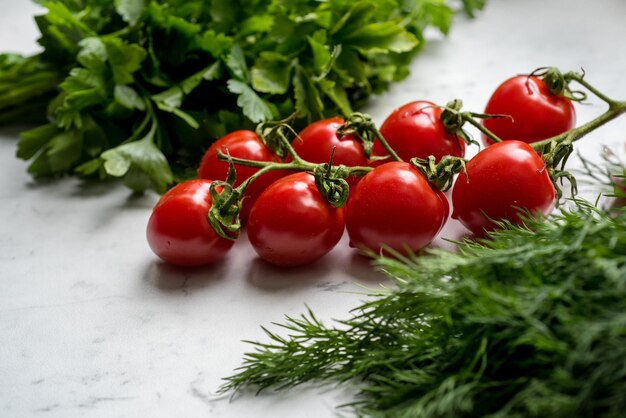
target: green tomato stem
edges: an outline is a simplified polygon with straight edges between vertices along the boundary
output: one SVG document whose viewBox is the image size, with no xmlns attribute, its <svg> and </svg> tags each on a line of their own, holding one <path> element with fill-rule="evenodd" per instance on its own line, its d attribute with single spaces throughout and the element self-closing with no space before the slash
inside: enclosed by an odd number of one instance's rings
<svg viewBox="0 0 626 418">
<path fill-rule="evenodd" d="M 540 141 L 532 143 L 531 146 L 537 151 L 542 151 L 544 147 L 553 142 L 559 143 L 567 141 L 572 142 L 577 141 L 589 133 L 601 126 L 623 114 L 626 113 L 626 101 L 617 101 L 607 98 L 610 105 L 609 109 L 607 111 L 596 118 L 576 128 L 553 137 Z"/>
<path fill-rule="evenodd" d="M 464 121 L 469 123 L 475 127 L 482 133 L 495 143 L 502 142 L 502 139 L 486 128 L 479 122 L 475 119 L 473 114 L 469 112 L 462 112 L 461 115 Z M 486 115 L 480 115 L 483 116 L 488 116 Z"/>
<path fill-rule="evenodd" d="M 293 171 L 303 171 L 312 172 L 322 164 L 311 163 L 302 159 L 296 154 L 292 154 L 294 161 L 287 163 L 279 163 L 267 161 L 258 161 L 243 159 L 226 155 L 218 150 L 218 158 L 223 161 L 232 161 L 233 164 L 251 167 L 260 169 L 258 171 L 243 182 L 235 190 L 243 195 L 248 185 L 264 174 L 270 171 L 280 170 Z M 346 167 L 349 176 L 362 176 L 373 170 L 373 167 L 357 166 L 352 167 Z M 329 166 L 330 171 L 338 166 Z"/>
<path fill-rule="evenodd" d="M 356 112 L 348 117 L 338 132 L 343 135 L 348 134 L 354 134 L 362 141 L 366 150 L 371 150 L 372 145 L 375 140 L 378 139 L 385 150 L 395 161 L 402 162 L 402 160 L 384 137 L 371 118 L 371 116 L 360 112 Z M 365 155 L 369 158 L 369 151 L 367 151 Z"/>
<path fill-rule="evenodd" d="M 620 102 L 610 98 L 601 92 L 593 86 L 586 81 L 582 75 L 575 72 L 569 72 L 564 75 L 566 80 L 571 80 L 575 81 L 584 87 L 600 99 L 605 102 L 611 107 L 617 105 L 619 108 Z"/>
<path fill-rule="evenodd" d="M 297 153 L 291 144 L 291 143 L 288 139 L 281 135 L 282 145 L 287 151 L 287 152 L 293 159 L 294 163 L 306 165 L 307 164 L 311 164 L 301 158 Z"/>
<path fill-rule="evenodd" d="M 403 162 L 402 158 L 400 157 L 390 145 L 381 133 L 379 129 L 376 127 L 374 123 L 372 123 L 371 126 L 372 131 L 374 132 L 377 138 L 387 153 L 396 161 Z"/>
</svg>

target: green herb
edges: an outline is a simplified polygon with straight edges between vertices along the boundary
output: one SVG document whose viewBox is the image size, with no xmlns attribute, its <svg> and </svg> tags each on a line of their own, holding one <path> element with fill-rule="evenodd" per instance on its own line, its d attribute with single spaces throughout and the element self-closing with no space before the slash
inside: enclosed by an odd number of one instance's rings
<svg viewBox="0 0 626 418">
<path fill-rule="evenodd" d="M 605 210 L 611 211 L 614 208 L 620 208 L 626 206 L 626 157 L 623 151 L 604 147 L 601 154 L 602 162 L 599 164 L 587 159 L 578 152 L 578 157 L 582 163 L 582 168 L 580 172 L 581 177 L 591 184 L 594 189 L 600 189 L 601 193 L 611 198 L 606 202 Z"/>
<path fill-rule="evenodd" d="M 424 44 L 423 30 L 432 26 L 447 34 L 454 13 L 446 0 L 327 0 L 275 0 L 271 1 L 247 0 L 53 0 L 39 1 L 48 11 L 35 19 L 41 32 L 42 53 L 32 56 L 0 55 L 0 123 L 49 121 L 46 125 L 24 133 L 17 154 L 21 159 L 34 159 L 28 170 L 36 177 L 70 173 L 101 178 L 122 176 L 128 186 L 140 191 L 150 187 L 163 192 L 173 181 L 193 175 L 193 169 L 212 140 L 232 130 L 248 128 L 261 121 L 281 119 L 295 112 L 301 124 L 324 117 L 350 113 L 372 94 L 380 93 L 392 82 L 407 77 L 410 60 Z M 484 0 L 464 0 L 464 9 L 470 14 L 483 6 Z"/>
<path fill-rule="evenodd" d="M 311 311 L 299 317 L 288 317 L 280 326 L 286 329 L 285 337 L 266 330 L 271 342 L 255 344 L 256 350 L 247 354 L 243 365 L 234 376 L 228 378 L 223 391 L 247 387 L 285 389 L 308 381 L 349 382 L 356 385 L 357 396 L 351 405 L 360 416 L 412 417 L 622 417 L 626 408 L 626 212 L 622 207 L 610 216 L 587 202 L 576 200 L 572 208 L 545 220 L 528 220 L 527 228 L 508 225 L 485 240 L 459 243 L 458 253 L 432 249 L 427 255 L 404 258 L 379 258 L 376 265 L 398 281 L 398 289 L 377 295 L 355 310 L 350 318 L 332 326 L 322 324 Z"/>
</svg>

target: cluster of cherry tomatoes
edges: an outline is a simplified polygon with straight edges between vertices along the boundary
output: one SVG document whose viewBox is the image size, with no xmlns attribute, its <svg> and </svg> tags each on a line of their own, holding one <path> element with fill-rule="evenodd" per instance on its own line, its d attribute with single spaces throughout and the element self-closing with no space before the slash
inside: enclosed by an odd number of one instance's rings
<svg viewBox="0 0 626 418">
<path fill-rule="evenodd" d="M 253 181 L 245 191 L 240 217 L 247 230 L 248 240 L 262 259 L 279 266 L 298 266 L 313 262 L 327 253 L 338 243 L 346 228 L 352 247 L 379 252 L 387 248 L 403 253 L 418 251 L 433 240 L 450 216 L 450 207 L 447 196 L 435 187 L 410 161 L 414 157 L 425 159 L 433 155 L 436 163 L 446 156 L 465 157 L 465 141 L 458 132 L 450 132 L 441 121 L 442 108 L 428 101 L 415 101 L 393 111 L 380 127 L 380 133 L 403 161 L 392 161 L 379 141 L 374 142 L 370 158 L 365 157 L 363 144 L 355 135 L 338 133 L 345 120 L 333 118 L 311 123 L 293 140 L 292 147 L 301 159 L 314 163 L 327 163 L 334 149 L 333 165 L 371 167 L 370 171 L 362 177 L 349 177 L 350 195 L 344 207 L 338 208 L 330 204 L 317 188 L 314 176 L 308 172 L 269 171 Z M 516 76 L 506 81 L 495 91 L 486 108 L 486 113 L 509 116 L 484 120 L 483 125 L 503 141 L 495 144 L 483 137 L 484 148 L 466 164 L 465 168 L 457 177 L 452 190 L 453 217 L 478 236 L 493 228 L 500 219 L 519 223 L 521 210 L 547 214 L 555 205 L 556 191 L 544 160 L 529 144 L 571 130 L 575 124 L 575 112 L 571 100 L 549 91 L 540 78 L 533 76 Z M 253 131 L 235 131 L 218 140 L 206 151 L 198 171 L 198 179 L 181 183 L 162 196 L 154 209 L 147 228 L 148 242 L 155 253 L 165 261 L 178 265 L 202 265 L 221 260 L 235 241 L 218 235 L 206 219 L 212 204 L 210 190 L 212 181 L 225 180 L 230 165 L 218 158 L 218 149 L 240 159 L 276 162 L 281 161 Z M 233 187 L 237 187 L 259 169 L 235 164 L 237 177 Z"/>
</svg>

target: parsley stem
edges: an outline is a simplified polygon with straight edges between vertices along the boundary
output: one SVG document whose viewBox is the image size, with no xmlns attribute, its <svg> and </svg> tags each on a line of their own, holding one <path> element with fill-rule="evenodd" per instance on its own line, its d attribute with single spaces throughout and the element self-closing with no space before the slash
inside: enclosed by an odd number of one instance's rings
<svg viewBox="0 0 626 418">
<path fill-rule="evenodd" d="M 129 143 L 134 141 L 140 138 L 142 134 L 145 130 L 150 122 L 151 120 L 153 124 L 150 131 L 156 128 L 155 124 L 158 124 L 158 120 L 157 120 L 150 100 L 147 99 L 143 101 L 146 105 L 146 110 L 145 115 L 140 124 L 137 128 L 133 130 L 133 134 L 121 143 L 124 144 Z M 152 132 L 152 136 L 154 136 L 154 132 Z"/>
<path fill-rule="evenodd" d="M 18 106 L 29 101 L 36 97 L 44 96 L 53 92 L 56 88 L 58 84 L 58 79 L 52 76 L 42 77 L 44 76 L 30 79 L 24 82 L 13 84 L 11 88 L 0 90 L 0 109 L 4 110 L 6 108 Z"/>
</svg>

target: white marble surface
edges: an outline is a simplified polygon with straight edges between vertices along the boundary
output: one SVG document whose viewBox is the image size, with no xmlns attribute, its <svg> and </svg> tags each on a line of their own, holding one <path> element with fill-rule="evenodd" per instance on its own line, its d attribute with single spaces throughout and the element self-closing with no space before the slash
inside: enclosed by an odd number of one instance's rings
<svg viewBox="0 0 626 418">
<path fill-rule="evenodd" d="M 132 197 L 125 188 L 114 184 L 88 185 L 72 178 L 36 183 L 26 173 L 26 164 L 14 157 L 18 129 L 1 129 L 0 133 L 0 417 L 48 416 L 53 417 L 170 417 L 330 417 L 336 414 L 334 406 L 350 398 L 341 390 L 322 390 L 311 388 L 277 395 L 241 396 L 235 402 L 210 397 L 225 376 L 238 366 L 243 352 L 250 348 L 240 340 L 262 338 L 259 325 L 281 320 L 283 314 L 299 314 L 306 303 L 324 319 L 344 317 L 363 298 L 361 286 L 377 286 L 381 278 L 346 248 L 345 241 L 322 262 L 311 268 L 289 271 L 275 270 L 256 260 L 252 250 L 243 239 L 223 264 L 200 270 L 179 270 L 157 262 L 145 242 L 144 229 L 156 196 Z M 626 3 L 622 0 L 490 0 L 486 10 L 476 21 L 459 20 L 447 40 L 431 42 L 415 63 L 411 77 L 372 102 L 367 110 L 380 122 L 394 107 L 419 98 L 442 103 L 454 97 L 464 98 L 467 109 L 481 111 L 490 92 L 505 78 L 540 66 L 555 65 L 567 70 L 584 67 L 590 81 L 612 96 L 626 100 Z M 31 16 L 37 9 L 27 1 L 0 0 L 0 50 L 35 51 L 36 31 Z M 588 156 L 596 155 L 602 143 L 621 147 L 626 140 L 626 121 L 623 117 L 582 140 L 579 148 Z M 577 108 L 580 122 L 588 120 L 605 108 L 595 100 Z M 452 236 L 459 228 L 451 223 L 443 235 Z"/>
</svg>

